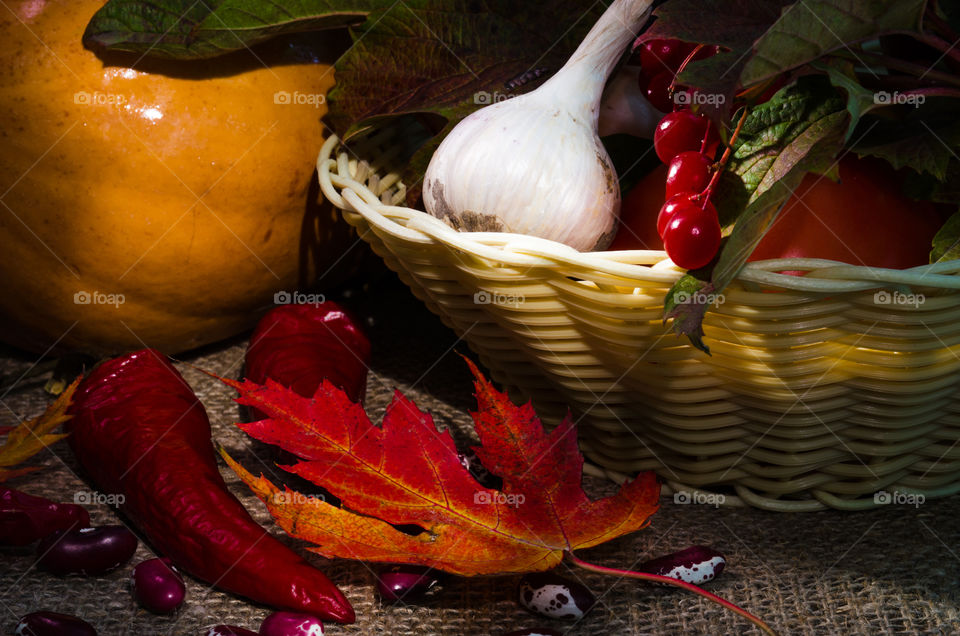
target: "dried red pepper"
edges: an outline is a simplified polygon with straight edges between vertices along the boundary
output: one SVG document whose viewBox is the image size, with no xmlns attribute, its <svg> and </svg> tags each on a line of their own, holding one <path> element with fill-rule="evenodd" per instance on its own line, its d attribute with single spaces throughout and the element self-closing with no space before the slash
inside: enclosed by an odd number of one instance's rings
<svg viewBox="0 0 960 636">
<path fill-rule="evenodd" d="M 94 370 L 78 387 L 70 412 L 75 416 L 68 424 L 71 444 L 81 464 L 102 491 L 125 495 L 121 510 L 139 527 L 159 553 L 170 558 L 179 568 L 222 589 L 276 608 L 305 612 L 338 622 L 352 622 L 356 616 L 348 601 L 327 577 L 269 534 L 251 518 L 240 502 L 228 491 L 216 465 L 209 422 L 203 406 L 175 368 L 158 351 L 147 349 L 108 361 Z"/>
<path fill-rule="evenodd" d="M 23 546 L 43 538 L 56 531 L 76 529 L 89 527 L 90 523 L 89 515 L 83 507 L 73 504 L 59 503 L 0 485 L 0 545 Z"/>
<path fill-rule="evenodd" d="M 246 355 L 245 377 L 262 385 L 269 378 L 306 397 L 312 397 L 325 378 L 342 389 L 353 402 L 363 401 L 370 356 L 370 342 L 358 324 L 343 307 L 334 302 L 326 302 L 318 305 L 298 304 L 281 305 L 272 310 L 261 319 L 252 335 Z"/>
</svg>

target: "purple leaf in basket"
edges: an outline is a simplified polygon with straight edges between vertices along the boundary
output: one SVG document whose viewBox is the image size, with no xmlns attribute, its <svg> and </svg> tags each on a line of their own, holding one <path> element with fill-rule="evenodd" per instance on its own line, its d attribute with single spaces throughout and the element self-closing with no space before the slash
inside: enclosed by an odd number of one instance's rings
<svg viewBox="0 0 960 636">
<path fill-rule="evenodd" d="M 559 0 L 550 4 L 509 2 L 502 0 L 479 2 L 468 0 L 410 0 L 372 12 L 365 23 L 352 30 L 353 46 L 335 64 L 337 83 L 328 96 L 330 121 L 335 131 L 349 139 L 352 132 L 401 114 L 417 114 L 427 120 L 432 132 L 440 132 L 405 164 L 404 181 L 410 185 L 408 201 L 415 201 L 419 192 L 418 183 L 438 142 L 458 121 L 481 106 L 533 90 L 562 65 L 604 9 L 604 4 L 581 0 Z"/>
</svg>

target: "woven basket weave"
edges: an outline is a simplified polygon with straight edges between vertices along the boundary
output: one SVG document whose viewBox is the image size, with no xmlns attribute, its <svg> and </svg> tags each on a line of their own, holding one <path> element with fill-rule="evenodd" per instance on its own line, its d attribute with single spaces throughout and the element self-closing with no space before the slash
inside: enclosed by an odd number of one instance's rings
<svg viewBox="0 0 960 636">
<path fill-rule="evenodd" d="M 655 469 L 681 500 L 716 502 L 704 493 L 721 493 L 726 504 L 746 504 L 773 510 L 864 509 L 914 496 L 940 497 L 960 490 L 960 260 L 905 270 L 876 269 L 814 259 L 790 259 L 749 263 L 705 317 L 703 330 L 712 355 L 707 356 L 667 330 L 661 321 L 664 294 L 682 274 L 660 251 L 582 253 L 552 241 L 505 233 L 459 233 L 426 213 L 402 206 L 406 190 L 394 169 L 405 160 L 403 130 L 380 130 L 351 141 L 348 150 L 333 136 L 322 147 L 317 167 L 323 193 L 422 301 L 465 340 L 515 400 L 531 400 L 544 422 L 556 424 L 570 410 L 578 423 L 584 454 L 612 477 Z M 778 274 L 785 270 L 809 271 L 803 277 Z"/>
</svg>

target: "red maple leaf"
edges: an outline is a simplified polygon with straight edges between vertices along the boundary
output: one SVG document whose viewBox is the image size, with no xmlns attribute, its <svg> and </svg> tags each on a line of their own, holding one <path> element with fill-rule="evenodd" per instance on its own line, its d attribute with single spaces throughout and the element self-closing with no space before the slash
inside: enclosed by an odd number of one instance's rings
<svg viewBox="0 0 960 636">
<path fill-rule="evenodd" d="M 431 418 L 398 392 L 387 410 L 381 428 L 372 424 L 360 405 L 350 402 L 344 393 L 326 381 L 309 400 L 269 380 L 265 385 L 224 380 L 240 392 L 239 401 L 267 415 L 268 419 L 238 426 L 256 439 L 285 448 L 303 460 L 285 468 L 327 489 L 342 501 L 342 507 L 277 486 L 262 476 L 255 477 L 222 451 L 225 460 L 267 506 L 278 525 L 291 535 L 315 544 L 312 550 L 324 555 L 372 561 L 421 564 L 463 575 L 523 572 L 552 569 L 566 553 L 593 546 L 644 527 L 658 507 L 659 486 L 653 473 L 646 473 L 624 484 L 614 496 L 591 501 L 581 487 L 583 459 L 577 447 L 574 423 L 570 418 L 547 434 L 530 405 L 515 406 L 480 374 L 470 360 L 480 409 L 472 417 L 482 445 L 475 449 L 484 466 L 504 480 L 500 492 L 482 487 L 461 464 L 450 433 L 438 431 Z M 394 526 L 414 524 L 425 530 L 414 536 L 397 530 Z"/>
</svg>

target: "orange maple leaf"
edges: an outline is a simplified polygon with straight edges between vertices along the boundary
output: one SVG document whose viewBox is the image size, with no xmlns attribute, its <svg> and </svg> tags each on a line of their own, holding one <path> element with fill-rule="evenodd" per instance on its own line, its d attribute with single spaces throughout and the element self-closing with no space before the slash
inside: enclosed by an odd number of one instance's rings
<svg viewBox="0 0 960 636">
<path fill-rule="evenodd" d="M 472 414 L 481 445 L 474 450 L 486 468 L 504 480 L 500 492 L 482 487 L 461 464 L 449 432 L 438 432 L 431 418 L 397 391 L 380 427 L 373 426 L 360 405 L 350 402 L 341 391 L 326 381 L 309 400 L 269 380 L 266 385 L 223 380 L 242 394 L 237 400 L 266 414 L 269 419 L 237 425 L 254 438 L 286 449 L 303 460 L 285 469 L 323 486 L 342 501 L 342 507 L 277 486 L 263 476 L 255 477 L 220 449 L 226 462 L 266 505 L 279 526 L 293 536 L 316 544 L 312 550 L 323 555 L 371 561 L 420 564 L 463 575 L 529 572 L 550 569 L 562 560 L 564 553 L 593 546 L 644 527 L 658 507 L 659 485 L 651 472 L 625 483 L 614 496 L 590 500 L 581 487 L 583 459 L 577 447 L 574 423 L 570 417 L 547 434 L 530 405 L 515 406 L 483 377 L 470 360 L 480 409 Z M 425 530 L 412 537 L 394 526 L 414 524 Z"/>
</svg>

